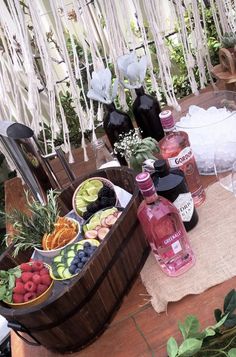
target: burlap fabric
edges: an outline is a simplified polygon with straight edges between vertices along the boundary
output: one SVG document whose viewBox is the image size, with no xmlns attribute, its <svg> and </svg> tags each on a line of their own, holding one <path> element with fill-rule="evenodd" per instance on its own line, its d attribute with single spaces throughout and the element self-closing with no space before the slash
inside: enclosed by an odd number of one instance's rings
<svg viewBox="0 0 236 357">
<path fill-rule="evenodd" d="M 141 272 L 141 278 L 151 298 L 151 302 L 154 309 L 158 312 L 166 310 L 168 302 L 172 302 L 177 301 L 190 294 L 198 294 L 213 286 L 223 282 L 236 275 L 236 199 L 233 194 L 225 190 L 217 182 L 206 189 L 207 197 L 205 203 L 198 208 L 199 220 L 198 225 L 188 233 L 191 245 L 196 257 L 196 263 L 189 271 L 178 277 L 168 277 L 161 271 L 153 255 L 151 253 Z"/>
</svg>

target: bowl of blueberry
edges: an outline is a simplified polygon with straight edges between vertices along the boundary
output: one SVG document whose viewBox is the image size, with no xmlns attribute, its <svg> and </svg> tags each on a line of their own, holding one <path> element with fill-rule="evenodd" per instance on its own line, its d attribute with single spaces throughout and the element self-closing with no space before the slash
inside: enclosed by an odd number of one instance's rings
<svg viewBox="0 0 236 357">
<path fill-rule="evenodd" d="M 74 277 L 80 273 L 84 267 L 89 261 L 97 249 L 100 244 L 98 240 L 94 239 L 90 239 L 88 240 L 82 240 L 67 247 L 61 250 L 60 254 L 53 258 L 50 268 L 50 276 L 55 280 L 65 280 L 70 279 Z"/>
<path fill-rule="evenodd" d="M 73 208 L 76 214 L 81 217 L 85 220 L 89 219 L 93 214 L 102 209 L 113 206 L 118 205 L 118 199 L 115 191 L 114 186 L 111 181 L 101 177 L 93 177 L 82 182 L 76 189 L 73 196 L 72 201 Z"/>
</svg>

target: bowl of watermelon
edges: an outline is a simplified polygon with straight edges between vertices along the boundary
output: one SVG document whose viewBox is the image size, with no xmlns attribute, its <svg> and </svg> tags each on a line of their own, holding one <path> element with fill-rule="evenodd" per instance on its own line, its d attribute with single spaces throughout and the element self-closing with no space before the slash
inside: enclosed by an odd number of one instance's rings
<svg viewBox="0 0 236 357">
<path fill-rule="evenodd" d="M 0 295 L 0 299 L 9 307 L 16 309 L 20 308 L 24 308 L 36 305 L 46 300 L 50 295 L 52 291 L 54 282 L 50 276 L 49 271 L 50 266 L 40 260 L 33 260 L 27 263 L 23 263 L 20 265 L 7 271 L 0 270 L 0 277 L 1 285 L 2 289 Z"/>
</svg>

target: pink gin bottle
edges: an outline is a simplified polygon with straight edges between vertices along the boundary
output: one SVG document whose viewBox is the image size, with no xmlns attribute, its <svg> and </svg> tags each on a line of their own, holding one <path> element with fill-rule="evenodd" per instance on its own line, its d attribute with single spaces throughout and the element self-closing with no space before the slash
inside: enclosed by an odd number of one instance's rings
<svg viewBox="0 0 236 357">
<path fill-rule="evenodd" d="M 188 188 L 192 195 L 193 200 L 196 207 L 200 206 L 204 202 L 205 198 L 205 192 L 201 183 L 200 177 L 196 163 L 189 141 L 188 135 L 183 131 L 177 131 L 175 127 L 174 119 L 170 110 L 165 110 L 160 113 L 159 116 L 166 136 L 159 141 L 159 146 L 161 153 L 162 157 L 166 160 L 170 168 L 177 168 L 181 170 L 184 174 L 187 182 Z"/>
<path fill-rule="evenodd" d="M 188 237 L 184 226 L 177 209 L 172 203 L 163 197 L 157 195 L 153 182 L 148 172 L 144 172 L 136 175 L 136 181 L 144 198 L 138 209 L 138 218 L 151 247 L 153 253 L 163 272 L 170 276 L 177 276 L 185 272 L 195 264 L 195 257 L 190 246 Z"/>
</svg>

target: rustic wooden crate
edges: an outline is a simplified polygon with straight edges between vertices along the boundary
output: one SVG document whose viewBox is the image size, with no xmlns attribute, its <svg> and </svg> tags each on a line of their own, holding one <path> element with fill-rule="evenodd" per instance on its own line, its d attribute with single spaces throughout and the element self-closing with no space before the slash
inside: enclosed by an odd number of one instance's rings
<svg viewBox="0 0 236 357">
<path fill-rule="evenodd" d="M 56 282 L 52 294 L 47 301 L 37 306 L 21 309 L 12 309 L 0 304 L 0 314 L 4 316 L 15 330 L 27 331 L 30 337 L 27 339 L 36 341 L 51 350 L 64 353 L 80 350 L 97 338 L 106 328 L 121 304 L 123 298 L 131 288 L 149 253 L 149 248 L 137 218 L 137 209 L 140 203 L 140 195 L 134 179 L 133 171 L 125 167 L 100 170 L 79 178 L 69 187 L 61 193 L 60 198 L 63 203 L 64 213 L 72 208 L 72 198 L 75 188 L 85 179 L 90 177 L 101 176 L 111 180 L 114 184 L 123 188 L 132 194 L 132 198 L 121 216 L 120 222 L 115 224 L 88 264 L 78 276 L 65 282 Z M 0 268 L 6 269 L 29 259 L 29 251 L 27 257 L 23 254 L 15 260 L 10 257 L 11 246 L 8 251 L 0 257 Z"/>
</svg>

